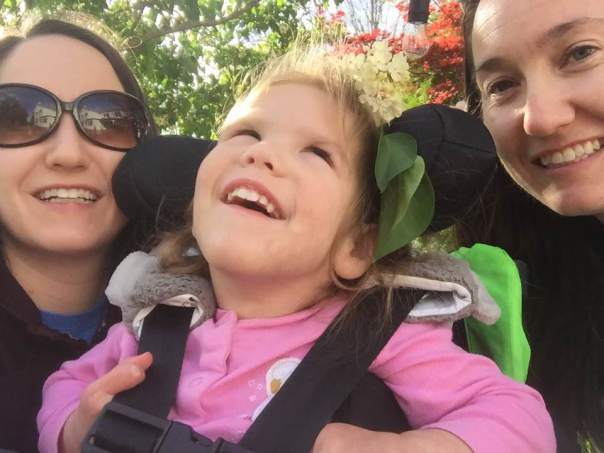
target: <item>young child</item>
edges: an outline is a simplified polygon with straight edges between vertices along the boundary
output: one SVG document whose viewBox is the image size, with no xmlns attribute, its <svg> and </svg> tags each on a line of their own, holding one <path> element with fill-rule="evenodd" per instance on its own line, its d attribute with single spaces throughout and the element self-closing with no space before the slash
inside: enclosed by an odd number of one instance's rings
<svg viewBox="0 0 604 453">
<path fill-rule="evenodd" d="M 266 377 L 277 362 L 291 372 L 333 319 L 352 308 L 350 302 L 369 279 L 379 282 L 384 271 L 391 273 L 413 260 L 403 249 L 373 263 L 380 204 L 379 193 L 374 176 L 379 129 L 371 111 L 360 101 L 361 88 L 333 59 L 316 52 L 291 53 L 269 66 L 257 83 L 231 110 L 221 130 L 218 144 L 199 166 L 190 226 L 161 244 L 158 251 L 167 270 L 208 276 L 218 308 L 216 314 L 189 333 L 176 402 L 168 418 L 184 423 L 211 439 L 221 437 L 237 443 L 267 401 Z M 451 343 L 451 323 L 445 322 L 403 323 L 369 368 L 393 391 L 414 430 L 402 433 L 379 433 L 344 424 L 328 424 L 316 440 L 314 451 L 366 452 L 371 451 L 490 452 L 555 452 L 554 430 L 541 398 L 533 389 L 506 378 L 489 359 L 467 353 Z M 41 452 L 75 451 L 103 406 L 116 394 L 141 383 L 152 359 L 148 353 L 137 356 L 137 340 L 124 324 L 113 327 L 105 341 L 76 361 L 67 363 L 45 383 L 43 408 L 38 417 Z M 201 255 L 187 253 L 192 244 L 198 247 Z"/>
</svg>

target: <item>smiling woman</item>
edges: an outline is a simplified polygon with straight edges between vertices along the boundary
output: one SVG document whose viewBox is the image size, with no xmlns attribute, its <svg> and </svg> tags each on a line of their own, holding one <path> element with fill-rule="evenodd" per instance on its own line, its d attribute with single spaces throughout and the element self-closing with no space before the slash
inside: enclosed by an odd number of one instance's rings
<svg viewBox="0 0 604 453">
<path fill-rule="evenodd" d="M 556 422 L 560 451 L 601 451 L 604 447 L 604 285 L 604 226 L 604 155 L 601 151 L 604 140 L 604 3 L 600 0 L 573 2 L 562 0 L 467 0 L 465 15 L 467 104 L 473 112 L 481 116 L 494 137 L 499 157 L 503 165 L 494 181 L 487 200 L 466 226 L 462 236 L 467 243 L 486 242 L 504 247 L 514 257 L 528 263 L 528 292 L 525 298 L 525 321 L 533 352 L 529 382 L 541 391 Z"/>
<path fill-rule="evenodd" d="M 112 174 L 125 152 L 153 130 L 138 84 L 117 51 L 101 38 L 79 27 L 58 21 L 45 20 L 36 25 L 23 37 L 8 37 L 0 42 L 0 191 L 3 195 L 0 201 L 0 349 L 0 447 L 25 452 L 36 451 L 35 417 L 40 405 L 42 383 L 63 361 L 76 358 L 104 335 L 107 327 L 118 319 L 102 296 L 107 277 L 126 246 L 118 237 L 128 222 L 116 205 L 111 188 Z"/>
</svg>

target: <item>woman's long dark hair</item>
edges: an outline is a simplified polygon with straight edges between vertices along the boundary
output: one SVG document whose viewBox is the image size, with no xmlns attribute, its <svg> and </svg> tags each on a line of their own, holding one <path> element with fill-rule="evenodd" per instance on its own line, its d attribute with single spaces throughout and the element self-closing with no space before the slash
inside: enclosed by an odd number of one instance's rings
<svg viewBox="0 0 604 453">
<path fill-rule="evenodd" d="M 476 208 L 460 227 L 460 239 L 463 244 L 482 242 L 502 247 L 514 258 L 526 262 L 529 270 L 527 291 L 524 298 L 524 320 L 532 351 L 532 356 L 528 382 L 542 393 L 556 424 L 560 452 L 576 451 L 577 433 L 588 433 L 600 448 L 604 448 L 604 226 L 593 217 L 570 217 L 558 215 L 531 197 L 512 181 L 501 165 L 481 205 Z M 474 80 L 471 53 L 471 35 L 475 10 L 480 0 L 465 1 L 464 37 L 466 44 L 466 88 L 469 111 L 480 115 L 480 95 Z"/>
<path fill-rule="evenodd" d="M 74 24 L 55 19 L 43 19 L 27 31 L 24 35 L 10 36 L 0 40 L 0 65 L 18 45 L 30 39 L 41 36 L 54 35 L 60 35 L 74 39 L 92 47 L 101 53 L 111 65 L 125 92 L 138 98 L 142 103 L 151 122 L 149 135 L 157 135 L 157 129 L 152 116 L 148 109 L 145 97 L 134 75 L 121 55 L 109 42 L 91 31 Z M 109 260 L 107 272 L 111 272 L 114 266 L 118 264 L 128 252 L 137 247 L 143 240 L 140 226 L 131 223 L 120 233 L 114 242 L 113 253 Z"/>
</svg>

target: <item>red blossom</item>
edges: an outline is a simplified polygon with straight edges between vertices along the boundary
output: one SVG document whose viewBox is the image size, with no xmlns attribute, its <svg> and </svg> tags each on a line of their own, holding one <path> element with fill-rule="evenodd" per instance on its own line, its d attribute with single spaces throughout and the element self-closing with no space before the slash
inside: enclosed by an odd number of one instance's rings
<svg viewBox="0 0 604 453">
<path fill-rule="evenodd" d="M 331 14 L 330 18 L 326 21 L 332 24 L 342 24 L 344 21 L 345 13 L 343 10 L 339 10 L 332 14 Z"/>
<path fill-rule="evenodd" d="M 430 51 L 424 58 L 418 61 L 410 62 L 411 71 L 418 84 L 423 80 L 427 79 L 431 80 L 431 86 L 428 90 L 428 95 L 431 102 L 453 104 L 462 99 L 463 87 L 463 38 L 461 30 L 462 14 L 461 2 L 457 0 L 441 0 L 438 8 L 431 6 L 431 16 L 427 28 L 427 33 L 431 43 Z M 345 53 L 361 54 L 366 52 L 369 47 L 377 40 L 387 40 L 393 53 L 399 53 L 403 51 L 402 43 L 403 35 L 396 36 L 383 30 L 376 29 L 371 32 L 348 36 L 338 51 Z M 329 24 L 342 24 L 344 15 L 343 11 L 338 11 L 327 18 L 325 12 L 321 11 L 320 19 Z M 398 9 L 403 19 L 406 20 L 409 6 L 409 0 L 396 2 L 394 6 Z"/>
<path fill-rule="evenodd" d="M 363 33 L 346 37 L 345 42 L 345 47 L 348 52 L 356 54 L 365 53 L 366 49 L 372 45 L 375 41 L 380 40 L 388 39 L 390 35 L 386 32 L 382 30 L 378 29 L 374 29 L 371 33 Z"/>
<path fill-rule="evenodd" d="M 430 77 L 432 85 L 428 92 L 431 102 L 442 103 L 454 103 L 462 99 L 463 87 L 463 38 L 461 28 L 461 24 L 463 12 L 459 0 L 441 1 L 440 8 L 433 10 L 431 20 L 426 28 L 431 44 L 431 48 L 427 56 L 414 66 L 414 70 L 424 77 Z"/>
</svg>

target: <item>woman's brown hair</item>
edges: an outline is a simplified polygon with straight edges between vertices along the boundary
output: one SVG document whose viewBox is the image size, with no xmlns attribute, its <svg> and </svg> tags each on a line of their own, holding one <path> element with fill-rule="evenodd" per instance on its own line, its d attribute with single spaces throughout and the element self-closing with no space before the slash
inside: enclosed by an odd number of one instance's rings
<svg viewBox="0 0 604 453">
<path fill-rule="evenodd" d="M 480 116 L 481 104 L 481 96 L 475 81 L 474 64 L 472 52 L 472 36 L 475 14 L 480 0 L 464 0 L 463 5 L 464 14 L 462 22 L 464 42 L 464 83 L 467 108 L 468 112 L 476 116 Z"/>
</svg>

